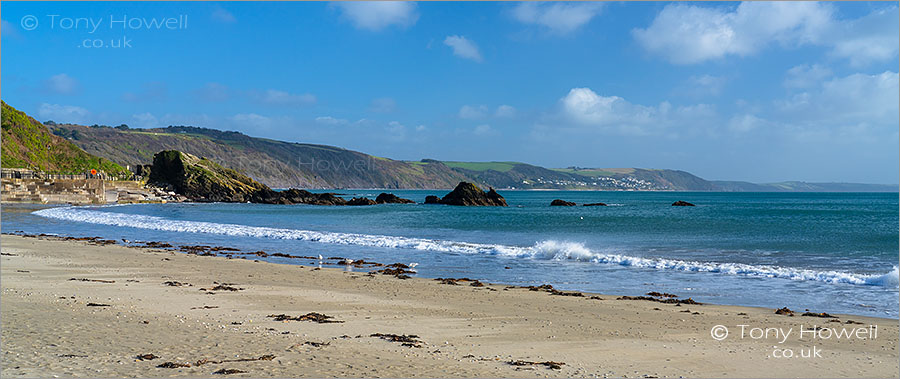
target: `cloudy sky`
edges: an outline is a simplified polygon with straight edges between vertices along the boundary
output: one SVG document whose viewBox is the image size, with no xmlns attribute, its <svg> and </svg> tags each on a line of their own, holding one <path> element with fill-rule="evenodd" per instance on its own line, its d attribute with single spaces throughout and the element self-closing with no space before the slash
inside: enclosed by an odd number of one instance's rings
<svg viewBox="0 0 900 379">
<path fill-rule="evenodd" d="M 635 167 L 684 169 L 705 178 L 765 182 L 787 180 L 898 183 L 900 128 L 898 112 L 898 11 L 896 3 L 647 3 L 100 3 L 50 3 L 2 2 L 2 99 L 43 121 L 152 127 L 190 125 L 240 131 L 252 136 L 335 145 L 395 159 L 512 160 L 552 167 Z"/>
</svg>

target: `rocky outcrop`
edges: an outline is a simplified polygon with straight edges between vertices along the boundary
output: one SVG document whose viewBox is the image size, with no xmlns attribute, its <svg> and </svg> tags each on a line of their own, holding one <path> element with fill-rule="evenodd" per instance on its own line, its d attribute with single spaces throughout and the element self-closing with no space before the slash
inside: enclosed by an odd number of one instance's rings
<svg viewBox="0 0 900 379">
<path fill-rule="evenodd" d="M 552 201 L 550 205 L 553 206 L 574 206 L 577 204 L 576 203 L 563 200 L 559 199 L 556 199 Z"/>
<path fill-rule="evenodd" d="M 224 168 L 214 162 L 175 150 L 168 150 L 157 153 L 154 157 L 149 179 L 150 184 L 168 188 L 191 201 L 202 202 L 244 202 L 278 204 L 346 205 L 347 201 L 330 193 L 312 193 L 304 190 L 294 189 L 275 191 L 247 176 L 230 169 Z"/>
<path fill-rule="evenodd" d="M 381 193 L 375 198 L 375 203 L 380 204 L 406 204 L 415 203 L 414 201 L 407 199 L 401 198 L 393 194 L 385 193 Z"/>
<path fill-rule="evenodd" d="M 598 202 L 596 203 L 591 203 L 583 204 L 583 206 L 607 206 L 607 204 L 606 203 Z"/>
<path fill-rule="evenodd" d="M 460 182 L 455 189 L 443 197 L 440 201 L 441 204 L 464 206 L 507 206 L 506 200 L 492 188 L 486 193 L 474 184 L 466 182 Z"/>
<path fill-rule="evenodd" d="M 373 200 L 368 198 L 362 197 L 355 197 L 350 200 L 346 202 L 346 205 L 352 206 L 369 205 L 373 205 L 378 204 Z"/>
<path fill-rule="evenodd" d="M 428 195 L 425 199 L 424 204 L 440 204 L 440 198 L 437 196 L 432 195 Z"/>
<path fill-rule="evenodd" d="M 680 201 L 680 200 L 673 203 L 672 206 L 695 206 L 694 204 L 684 201 Z"/>
</svg>

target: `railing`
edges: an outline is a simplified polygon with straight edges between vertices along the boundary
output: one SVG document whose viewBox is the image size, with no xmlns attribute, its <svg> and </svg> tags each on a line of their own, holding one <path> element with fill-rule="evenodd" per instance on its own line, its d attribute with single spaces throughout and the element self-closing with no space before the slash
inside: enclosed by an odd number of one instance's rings
<svg viewBox="0 0 900 379">
<path fill-rule="evenodd" d="M 2 169 L 0 172 L 0 178 L 7 179 L 38 179 L 61 180 L 71 180 L 98 179 L 112 181 L 139 181 L 144 180 L 142 176 L 133 174 L 123 175 L 110 175 L 103 172 L 74 174 L 62 174 L 48 173 L 40 171 L 35 171 L 23 169 Z"/>
</svg>

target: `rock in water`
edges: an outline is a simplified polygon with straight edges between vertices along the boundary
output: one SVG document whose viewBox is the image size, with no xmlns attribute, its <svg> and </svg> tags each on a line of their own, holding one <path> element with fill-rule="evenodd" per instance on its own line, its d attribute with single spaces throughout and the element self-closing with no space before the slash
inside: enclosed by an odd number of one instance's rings
<svg viewBox="0 0 900 379">
<path fill-rule="evenodd" d="M 694 204 L 684 201 L 680 201 L 680 200 L 673 203 L 672 206 L 695 206 Z"/>
<path fill-rule="evenodd" d="M 210 160 L 175 150 L 168 150 L 157 153 L 154 157 L 149 179 L 151 183 L 165 187 L 172 187 L 175 192 L 197 202 L 244 202 L 278 204 L 345 205 L 347 201 L 330 193 L 315 194 L 304 190 L 294 189 L 276 191 L 234 170 L 225 168 Z"/>
<path fill-rule="evenodd" d="M 354 206 L 361 205 L 375 205 L 376 201 L 373 200 L 368 198 L 362 197 L 355 197 L 348 201 L 347 201 L 346 205 Z"/>
<path fill-rule="evenodd" d="M 466 206 L 507 206 L 506 200 L 492 188 L 486 193 L 474 184 L 466 182 L 460 182 L 455 189 L 443 197 L 440 201 L 440 204 Z"/>
<path fill-rule="evenodd" d="M 605 203 L 599 202 L 597 203 L 591 203 L 585 204 L 582 206 L 607 206 L 607 204 Z"/>
<path fill-rule="evenodd" d="M 429 196 L 426 196 L 424 204 L 440 204 L 440 198 L 436 196 L 432 195 L 427 195 Z"/>
<path fill-rule="evenodd" d="M 552 201 L 550 205 L 553 206 L 574 206 L 577 204 L 576 203 L 563 200 L 559 199 L 556 199 Z"/>
<path fill-rule="evenodd" d="M 393 194 L 385 193 L 380 193 L 374 201 L 378 204 L 387 204 L 385 203 L 394 204 L 404 204 L 415 203 L 414 201 L 407 199 L 401 198 Z"/>
</svg>

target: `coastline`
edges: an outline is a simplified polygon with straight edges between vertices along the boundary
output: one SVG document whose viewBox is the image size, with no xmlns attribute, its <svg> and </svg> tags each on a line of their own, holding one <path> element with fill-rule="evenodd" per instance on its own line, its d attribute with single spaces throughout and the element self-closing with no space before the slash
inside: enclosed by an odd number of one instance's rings
<svg viewBox="0 0 900 379">
<path fill-rule="evenodd" d="M 894 377 L 898 376 L 897 319 L 837 315 L 839 322 L 824 318 L 778 315 L 772 309 L 705 304 L 699 305 L 620 300 L 610 295 L 559 296 L 506 285 L 448 285 L 436 280 L 350 272 L 335 268 L 322 268 L 193 255 L 153 249 L 2 235 L 2 334 L 4 345 L 3 377 L 66 376 L 212 376 L 219 369 L 238 369 L 253 377 L 387 376 L 392 377 L 642 377 Z M 795 338 L 800 327 L 855 328 L 876 325 L 877 339 L 827 339 Z M 738 326 L 794 329 L 793 339 L 740 338 Z M 788 359 L 773 357 L 773 346 L 799 351 L 816 346 L 822 358 Z M 314 311 L 344 322 L 274 321 L 269 315 L 285 314 L 294 317 Z M 718 324 L 732 329 L 732 336 L 719 342 L 709 332 Z M 413 347 L 390 341 L 391 336 L 415 335 Z M 164 362 L 189 363 L 190 367 L 156 368 Z M 135 356 L 153 353 L 158 359 L 141 361 Z M 270 356 L 274 359 L 221 362 Z M 209 290 L 220 284 L 237 290 Z"/>
</svg>

